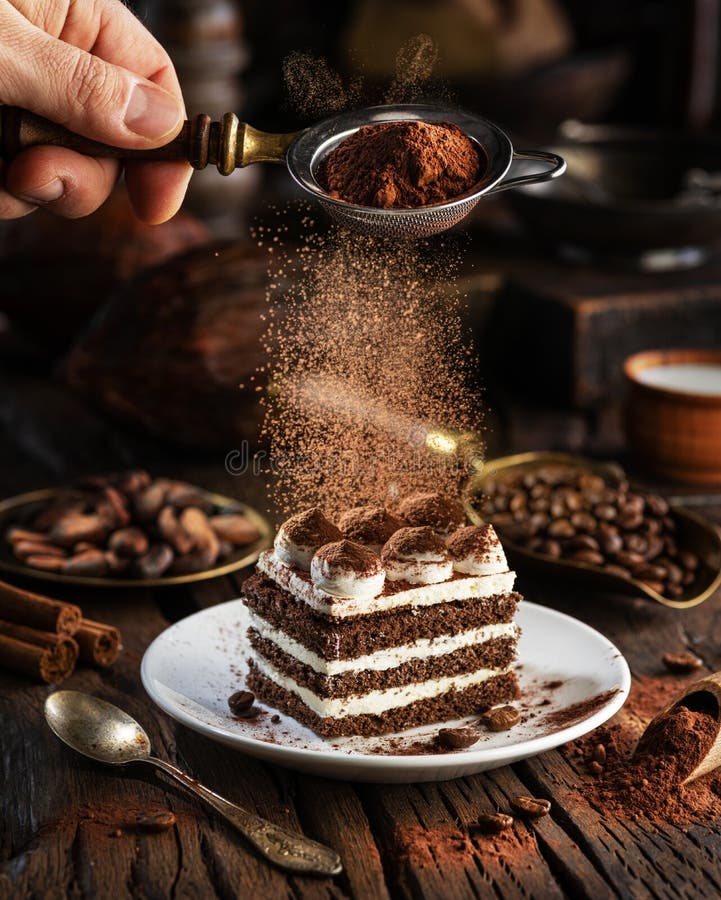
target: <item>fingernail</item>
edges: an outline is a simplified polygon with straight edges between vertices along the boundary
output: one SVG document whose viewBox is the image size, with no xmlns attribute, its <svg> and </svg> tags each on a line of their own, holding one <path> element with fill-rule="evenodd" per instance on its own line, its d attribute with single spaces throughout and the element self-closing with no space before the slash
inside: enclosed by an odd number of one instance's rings
<svg viewBox="0 0 721 900">
<path fill-rule="evenodd" d="M 46 204 L 60 199 L 64 193 L 64 184 L 60 178 L 53 178 L 52 180 L 43 185 L 33 188 L 32 192 L 23 194 L 22 199 L 33 204 Z"/>
<path fill-rule="evenodd" d="M 133 89 L 125 113 L 125 124 L 129 130 L 146 138 L 155 140 L 167 134 L 177 125 L 181 115 L 180 104 L 176 99 L 162 89 L 141 83 L 137 83 Z"/>
</svg>

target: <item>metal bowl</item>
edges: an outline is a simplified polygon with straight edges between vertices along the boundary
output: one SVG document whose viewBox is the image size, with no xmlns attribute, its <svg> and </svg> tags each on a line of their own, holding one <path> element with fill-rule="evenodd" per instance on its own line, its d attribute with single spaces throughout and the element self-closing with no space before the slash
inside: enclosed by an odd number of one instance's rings
<svg viewBox="0 0 721 900">
<path fill-rule="evenodd" d="M 708 599 L 721 585 L 721 532 L 716 526 L 700 516 L 676 505 L 671 506 L 677 524 L 681 544 L 697 553 L 702 563 L 697 580 L 678 601 L 664 597 L 639 580 L 622 578 L 590 565 L 566 559 L 555 559 L 529 550 L 505 538 L 502 543 L 512 562 L 517 568 L 548 577 L 572 580 L 596 590 L 630 596 L 649 598 L 665 606 L 680 609 L 696 606 Z M 618 485 L 625 477 L 623 470 L 616 463 L 601 463 L 562 453 L 546 452 L 529 452 L 486 461 L 482 469 L 470 478 L 463 491 L 466 512 L 473 523 L 478 524 L 483 521 L 476 504 L 488 482 L 513 478 L 521 472 L 529 472 L 551 465 L 562 465 L 584 470 L 600 476 L 611 486 Z"/>
</svg>

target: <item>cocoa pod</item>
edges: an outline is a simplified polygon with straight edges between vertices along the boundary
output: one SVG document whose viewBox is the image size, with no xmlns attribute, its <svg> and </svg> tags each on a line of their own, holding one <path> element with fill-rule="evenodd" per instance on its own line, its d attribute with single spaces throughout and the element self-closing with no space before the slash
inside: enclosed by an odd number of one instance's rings
<svg viewBox="0 0 721 900">
<path fill-rule="evenodd" d="M 66 550 L 47 542 L 22 540 L 13 544 L 13 554 L 20 559 L 26 559 L 30 556 L 54 556 L 59 558 L 63 558 L 67 556 Z"/>
<path fill-rule="evenodd" d="M 189 553 L 193 548 L 195 544 L 194 539 L 181 524 L 172 506 L 165 506 L 161 510 L 158 516 L 157 521 L 158 530 L 163 538 L 178 554 L 183 555 Z"/>
<path fill-rule="evenodd" d="M 56 543 L 66 546 L 72 546 L 80 541 L 95 542 L 103 539 L 108 529 L 106 525 L 98 515 L 76 513 L 72 512 L 57 521 L 50 530 L 48 537 L 52 543 Z"/>
<path fill-rule="evenodd" d="M 61 571 L 65 574 L 87 576 L 102 576 L 108 573 L 108 564 L 105 558 L 105 554 L 99 550 L 89 550 L 71 557 L 65 560 Z"/>
<path fill-rule="evenodd" d="M 135 560 L 133 565 L 136 572 L 141 578 L 157 578 L 161 576 L 169 569 L 173 562 L 174 556 L 172 549 L 169 545 L 162 543 L 158 543 L 151 546 L 147 553 Z"/>
<path fill-rule="evenodd" d="M 140 528 L 134 527 L 128 527 L 119 529 L 111 534 L 108 543 L 109 549 L 119 556 L 129 558 L 141 556 L 147 552 L 149 545 L 149 541 L 147 536 Z"/>
<path fill-rule="evenodd" d="M 214 515 L 208 519 L 210 526 L 219 538 L 238 546 L 249 544 L 258 539 L 259 535 L 258 529 L 246 516 L 239 514 Z"/>
<path fill-rule="evenodd" d="M 26 557 L 25 562 L 28 566 L 45 571 L 52 572 L 62 572 L 66 560 L 58 556 L 36 555 Z"/>
<path fill-rule="evenodd" d="M 139 519 L 144 522 L 150 522 L 156 520 L 164 504 L 166 495 L 168 488 L 168 484 L 166 480 L 157 479 L 133 497 L 133 502 L 136 514 Z"/>
</svg>

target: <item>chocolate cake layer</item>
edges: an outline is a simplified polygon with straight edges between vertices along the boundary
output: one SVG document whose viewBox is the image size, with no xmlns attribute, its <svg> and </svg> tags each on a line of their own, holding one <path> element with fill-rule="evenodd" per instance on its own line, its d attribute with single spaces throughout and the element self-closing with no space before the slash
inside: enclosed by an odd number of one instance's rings
<svg viewBox="0 0 721 900">
<path fill-rule="evenodd" d="M 478 714 L 495 705 L 511 701 L 518 696 L 518 686 L 515 674 L 511 672 L 492 677 L 481 684 L 469 687 L 462 691 L 450 691 L 435 697 L 422 699 L 401 707 L 394 707 L 381 714 L 358 715 L 336 718 L 319 716 L 296 695 L 277 684 L 259 671 L 250 659 L 250 668 L 247 685 L 261 701 L 291 716 L 320 735 L 328 737 L 355 735 L 369 736 L 392 732 L 432 723 L 439 723 L 469 715 Z"/>
<path fill-rule="evenodd" d="M 479 645 L 469 646 L 444 655 L 409 661 L 394 667 L 382 670 L 360 669 L 332 676 L 322 675 L 284 651 L 273 642 L 260 636 L 255 629 L 250 628 L 248 632 L 251 644 L 256 652 L 264 657 L 277 669 L 322 698 L 339 698 L 436 679 L 442 677 L 463 674 L 481 669 L 506 669 L 514 662 L 518 639 L 505 637 L 491 639 Z"/>
<path fill-rule="evenodd" d="M 471 598 L 419 608 L 404 608 L 339 619 L 333 619 L 317 613 L 261 573 L 256 573 L 244 582 L 243 589 L 246 604 L 276 628 L 286 633 L 304 646 L 326 659 L 348 659 L 407 643 L 411 640 L 456 634 L 486 625 L 512 622 L 521 597 L 517 592 L 485 598 Z"/>
</svg>

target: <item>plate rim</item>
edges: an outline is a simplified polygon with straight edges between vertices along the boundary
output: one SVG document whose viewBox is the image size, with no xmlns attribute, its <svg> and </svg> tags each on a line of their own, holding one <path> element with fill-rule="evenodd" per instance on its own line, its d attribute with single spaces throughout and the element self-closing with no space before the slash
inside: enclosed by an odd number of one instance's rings
<svg viewBox="0 0 721 900">
<path fill-rule="evenodd" d="M 567 743 L 597 728 L 618 712 L 626 702 L 632 682 L 629 664 L 618 647 L 608 638 L 596 629 L 571 615 L 531 601 L 521 601 L 525 607 L 554 619 L 564 620 L 604 643 L 617 660 L 620 667 L 621 684 L 616 694 L 602 707 L 586 718 L 553 732 L 499 748 L 469 748 L 462 753 L 455 752 L 435 754 L 375 754 L 352 751 L 344 752 L 332 747 L 323 750 L 286 746 L 243 735 L 233 735 L 214 725 L 204 723 L 183 710 L 166 703 L 154 689 L 149 671 L 151 653 L 156 644 L 172 629 L 198 616 L 208 615 L 220 606 L 242 603 L 242 597 L 198 611 L 175 622 L 154 638 L 143 654 L 140 670 L 141 682 L 150 699 L 164 712 L 181 724 L 236 750 L 249 753 L 248 745 L 263 750 L 264 758 L 274 757 L 273 762 L 292 768 L 291 760 L 297 761 L 331 757 L 333 763 L 346 768 L 374 769 L 392 759 L 401 769 L 432 765 L 440 769 L 463 765 L 472 765 L 485 761 L 493 762 L 508 757 L 508 764 L 512 763 L 514 754 L 519 751 L 527 758 Z"/>
<path fill-rule="evenodd" d="M 242 557 L 200 572 L 145 579 L 115 578 L 103 576 L 71 575 L 40 570 L 6 559 L 3 554 L 9 550 L 4 535 L 0 536 L 3 542 L 0 554 L 0 571 L 53 583 L 88 587 L 119 588 L 136 588 L 167 587 L 214 579 L 248 567 L 256 562 L 261 552 L 271 546 L 273 531 L 270 521 L 256 509 L 242 501 L 199 487 L 217 506 L 233 509 L 244 515 L 257 526 L 260 533 L 259 538 L 248 546 L 248 552 Z M 73 488 L 71 484 L 38 489 L 0 500 L 0 529 L 11 525 L 4 519 L 12 512 L 53 497 Z"/>
</svg>

